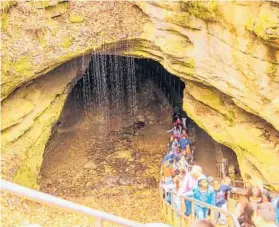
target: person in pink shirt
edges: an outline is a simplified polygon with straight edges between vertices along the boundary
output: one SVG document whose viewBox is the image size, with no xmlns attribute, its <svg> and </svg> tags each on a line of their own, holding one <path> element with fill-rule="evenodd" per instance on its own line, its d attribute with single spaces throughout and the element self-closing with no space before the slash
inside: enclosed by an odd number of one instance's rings
<svg viewBox="0 0 279 227">
<path fill-rule="evenodd" d="M 191 172 L 187 173 L 182 181 L 182 183 L 178 193 L 181 196 L 183 196 L 191 191 L 196 187 L 198 182 L 198 178 L 203 175 L 202 170 L 203 169 L 199 166 L 193 166 Z M 191 214 L 191 202 L 187 200 L 185 200 L 185 206 L 186 208 L 185 215 L 188 216 Z"/>
</svg>

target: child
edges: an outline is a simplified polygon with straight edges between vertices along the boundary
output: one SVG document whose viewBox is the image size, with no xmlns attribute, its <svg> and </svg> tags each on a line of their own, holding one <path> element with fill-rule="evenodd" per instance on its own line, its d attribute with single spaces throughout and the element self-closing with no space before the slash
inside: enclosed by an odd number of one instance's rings
<svg viewBox="0 0 279 227">
<path fill-rule="evenodd" d="M 228 207 L 226 198 L 226 194 L 231 191 L 232 191 L 232 187 L 228 185 L 222 184 L 221 184 L 220 180 L 214 179 L 212 183 L 215 195 L 215 203 L 218 208 L 220 208 L 225 211 L 228 211 Z M 226 224 L 226 217 L 224 214 L 220 213 L 216 212 L 218 213 L 215 213 L 215 219 L 216 225 L 218 221 L 222 225 Z"/>
<path fill-rule="evenodd" d="M 215 205 L 215 195 L 213 190 L 209 184 L 208 180 L 207 180 L 206 176 L 203 175 L 198 178 L 198 184 L 196 188 L 192 190 L 192 192 L 187 195 L 189 196 L 193 196 L 193 198 L 199 201 L 206 203 L 210 205 Z M 198 220 L 206 219 L 208 215 L 208 209 L 207 207 L 203 207 L 199 205 L 196 205 L 195 208 L 195 215 L 197 216 Z"/>
</svg>

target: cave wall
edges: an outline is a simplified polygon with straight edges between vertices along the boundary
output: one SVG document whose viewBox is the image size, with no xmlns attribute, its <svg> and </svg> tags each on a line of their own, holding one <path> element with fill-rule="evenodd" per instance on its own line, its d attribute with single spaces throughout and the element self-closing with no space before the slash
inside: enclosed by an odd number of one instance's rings
<svg viewBox="0 0 279 227">
<path fill-rule="evenodd" d="M 184 108 L 194 120 L 216 140 L 230 147 L 236 152 L 244 178 L 252 173 L 267 181 L 279 181 L 279 169 L 276 164 L 279 160 L 279 43 L 279 5 L 275 2 L 244 2 L 240 1 L 226 2 L 211 1 L 205 2 L 148 2 L 142 1 L 132 2 L 93 2 L 59 1 L 21 2 L 13 1 L 1 4 L 2 69 L 2 170 L 4 177 L 32 187 L 36 187 L 36 180 L 40 167 L 45 144 L 50 134 L 52 126 L 58 118 L 74 78 L 82 72 L 88 63 L 88 54 L 95 52 L 150 58 L 158 61 L 170 72 L 182 78 L 186 84 L 184 103 Z M 78 57 L 74 62 L 68 61 Z"/>
</svg>

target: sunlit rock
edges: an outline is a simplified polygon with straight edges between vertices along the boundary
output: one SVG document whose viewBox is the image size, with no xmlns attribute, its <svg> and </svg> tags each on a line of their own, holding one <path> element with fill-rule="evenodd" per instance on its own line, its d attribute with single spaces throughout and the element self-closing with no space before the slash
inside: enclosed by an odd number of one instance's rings
<svg viewBox="0 0 279 227">
<path fill-rule="evenodd" d="M 43 1 L 39 2 L 29 1 L 12 1 L 1 8 L 2 70 L 2 168 L 4 177 L 29 186 L 35 187 L 45 145 L 51 133 L 51 128 L 58 118 L 69 91 L 88 64 L 90 55 L 94 52 L 150 58 L 158 61 L 170 72 L 182 78 L 186 84 L 184 108 L 196 122 L 218 141 L 234 149 L 237 154 L 243 176 L 255 174 L 267 181 L 279 181 L 278 171 L 279 155 L 278 139 L 279 121 L 279 86 L 278 13 L 279 7 L 277 2 L 242 2 L 238 1 L 226 2 L 215 1 L 205 2 L 130 2 Z"/>
</svg>

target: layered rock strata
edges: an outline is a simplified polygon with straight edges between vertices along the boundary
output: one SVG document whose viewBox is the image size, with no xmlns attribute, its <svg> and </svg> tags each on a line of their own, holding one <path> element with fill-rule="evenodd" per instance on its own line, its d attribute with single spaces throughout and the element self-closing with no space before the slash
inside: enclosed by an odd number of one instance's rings
<svg viewBox="0 0 279 227">
<path fill-rule="evenodd" d="M 58 118 L 71 86 L 89 62 L 87 57 L 81 57 L 94 52 L 150 58 L 160 62 L 168 71 L 182 78 L 186 85 L 184 101 L 184 107 L 191 117 L 216 140 L 230 147 L 236 152 L 244 179 L 256 175 L 267 181 L 279 181 L 279 133 L 279 5 L 275 2 L 245 2 L 241 1 L 225 2 L 212 1 L 202 2 L 197 1 L 163 2 L 103 2 L 43 1 L 39 3 L 28 1 L 2 4 L 2 36 L 2 129 L 2 164 L 4 177 L 35 188 L 45 145 L 51 133 L 51 128 Z M 68 61 L 78 57 L 73 63 Z"/>
</svg>

